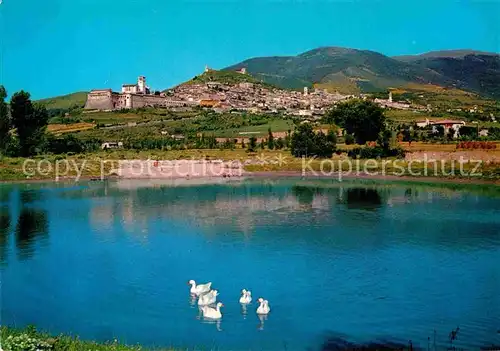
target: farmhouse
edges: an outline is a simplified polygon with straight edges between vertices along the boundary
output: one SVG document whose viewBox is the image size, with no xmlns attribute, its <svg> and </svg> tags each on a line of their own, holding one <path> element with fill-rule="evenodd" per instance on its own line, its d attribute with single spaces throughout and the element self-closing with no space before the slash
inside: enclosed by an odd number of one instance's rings
<svg viewBox="0 0 500 351">
<path fill-rule="evenodd" d="M 459 135 L 459 129 L 467 124 L 463 121 L 453 120 L 443 120 L 441 121 L 434 121 L 429 123 L 432 127 L 433 132 L 436 132 L 438 126 L 442 126 L 444 129 L 444 133 L 449 133 L 450 129 L 453 129 L 454 133 L 454 138 L 457 138 Z"/>
</svg>

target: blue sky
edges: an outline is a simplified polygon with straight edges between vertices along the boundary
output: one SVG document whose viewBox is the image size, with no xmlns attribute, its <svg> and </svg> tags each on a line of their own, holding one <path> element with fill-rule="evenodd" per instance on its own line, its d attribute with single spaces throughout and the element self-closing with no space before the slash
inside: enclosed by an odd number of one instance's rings
<svg viewBox="0 0 500 351">
<path fill-rule="evenodd" d="M 202 71 L 205 63 L 214 68 L 222 68 L 251 57 L 277 55 L 292 55 L 321 46 L 343 46 L 378 51 L 387 55 L 415 54 L 433 50 L 469 48 L 500 53 L 500 1 L 449 1 L 445 0 L 423 1 L 368 1 L 284 0 L 279 1 L 249 0 L 188 1 L 162 0 L 4 0 L 0 7 L 0 40 L 1 50 L 0 81 L 10 93 L 22 89 L 29 91 L 35 99 L 78 91 L 109 87 L 118 90 L 122 83 L 134 83 L 138 75 L 145 75 L 152 89 L 163 89 L 189 79 Z"/>
</svg>

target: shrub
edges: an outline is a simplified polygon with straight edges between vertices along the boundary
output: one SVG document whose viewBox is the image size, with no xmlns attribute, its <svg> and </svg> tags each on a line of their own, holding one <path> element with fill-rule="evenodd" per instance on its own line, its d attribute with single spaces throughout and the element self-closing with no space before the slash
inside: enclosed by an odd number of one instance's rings
<svg viewBox="0 0 500 351">
<path fill-rule="evenodd" d="M 457 144 L 456 149 L 496 149 L 496 144 L 495 142 L 475 141 L 463 141 L 458 143 Z"/>
<path fill-rule="evenodd" d="M 358 147 L 351 150 L 347 153 L 349 157 L 354 158 L 367 159 L 371 159 L 387 157 L 398 157 L 400 158 L 405 156 L 405 150 L 399 147 L 390 149 L 386 149 L 382 147 L 378 146 L 374 147 L 367 146 L 367 147 L 360 148 Z"/>
<path fill-rule="evenodd" d="M 353 135 L 349 134 L 348 133 L 345 137 L 345 143 L 346 145 L 350 145 L 354 144 L 354 142 L 355 140 Z"/>
<path fill-rule="evenodd" d="M 34 351 L 49 350 L 53 347 L 50 344 L 26 333 L 15 335 L 9 335 L 6 339 L 2 341 L 2 348 L 6 351 Z"/>
</svg>

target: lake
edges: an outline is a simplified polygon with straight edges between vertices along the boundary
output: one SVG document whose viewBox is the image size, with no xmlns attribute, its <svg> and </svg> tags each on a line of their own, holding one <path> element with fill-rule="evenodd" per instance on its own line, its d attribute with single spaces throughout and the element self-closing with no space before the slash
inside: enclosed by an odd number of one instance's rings
<svg viewBox="0 0 500 351">
<path fill-rule="evenodd" d="M 46 332 L 78 334 L 81 338 L 103 341 L 117 338 L 124 343 L 226 350 L 320 350 L 328 341 L 340 339 L 358 343 L 388 340 L 430 349 L 448 347 L 450 331 L 460 326 L 454 346 L 468 349 L 500 343 L 500 198 L 496 187 L 450 188 L 409 184 L 290 179 L 241 180 L 230 183 L 189 185 L 142 181 L 93 182 L 73 184 L 0 184 L 1 324 L 21 327 L 31 324 Z M 220 323 L 205 321 L 190 296 L 187 282 L 190 278 L 202 283 L 212 281 L 224 306 Z M 267 319 L 256 316 L 256 299 L 261 296 L 268 299 L 272 310 Z M 255 301 L 244 310 L 238 301 L 242 287 L 251 290 Z"/>
</svg>

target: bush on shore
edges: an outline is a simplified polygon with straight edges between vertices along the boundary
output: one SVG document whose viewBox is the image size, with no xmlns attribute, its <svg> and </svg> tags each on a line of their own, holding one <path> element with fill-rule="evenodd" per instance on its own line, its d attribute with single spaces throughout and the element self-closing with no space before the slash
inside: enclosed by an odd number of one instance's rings
<svg viewBox="0 0 500 351">
<path fill-rule="evenodd" d="M 364 147 L 357 147 L 347 152 L 349 158 L 372 159 L 390 157 L 404 158 L 406 152 L 401 148 L 385 148 L 378 146 L 368 146 Z"/>
<path fill-rule="evenodd" d="M 88 350 L 99 351 L 134 351 L 145 350 L 139 346 L 128 346 L 120 344 L 117 340 L 105 343 L 98 343 L 90 341 L 83 341 L 75 337 L 64 335 L 53 337 L 47 334 L 39 332 L 33 327 L 29 327 L 22 329 L 16 329 L 3 326 L 0 329 L 1 350 L 6 351 L 45 351 L 49 350 L 58 351 Z M 165 351 L 175 351 L 172 349 L 162 349 Z"/>
</svg>

